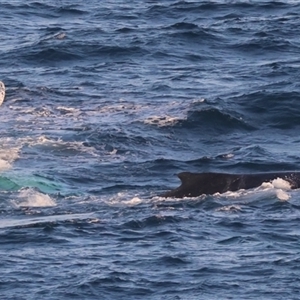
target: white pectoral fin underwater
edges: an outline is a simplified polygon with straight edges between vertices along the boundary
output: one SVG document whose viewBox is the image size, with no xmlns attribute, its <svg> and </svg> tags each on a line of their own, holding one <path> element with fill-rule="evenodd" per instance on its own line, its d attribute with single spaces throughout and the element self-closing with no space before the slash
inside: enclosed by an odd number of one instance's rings
<svg viewBox="0 0 300 300">
<path fill-rule="evenodd" d="M 0 82 L 0 106 L 1 106 L 4 100 L 5 96 L 5 86 L 3 82 L 1 80 Z"/>
</svg>

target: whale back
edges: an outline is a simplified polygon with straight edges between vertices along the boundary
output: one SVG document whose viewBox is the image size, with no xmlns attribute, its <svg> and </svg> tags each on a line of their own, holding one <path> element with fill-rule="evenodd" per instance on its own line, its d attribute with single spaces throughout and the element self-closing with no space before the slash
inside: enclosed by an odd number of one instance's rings
<svg viewBox="0 0 300 300">
<path fill-rule="evenodd" d="M 233 174 L 213 173 L 200 173 L 182 172 L 177 175 L 181 181 L 181 185 L 177 188 L 166 193 L 161 196 L 166 197 L 174 197 L 178 198 L 189 197 L 194 197 L 198 196 L 202 194 L 213 194 L 217 192 L 222 193 L 226 191 L 230 188 L 239 189 L 238 184 L 238 176 Z"/>
<path fill-rule="evenodd" d="M 292 188 L 300 188 L 300 172 L 283 172 L 271 173 L 241 174 L 213 173 L 200 173 L 182 172 L 177 175 L 181 181 L 181 185 L 177 188 L 163 194 L 162 197 L 173 197 L 177 198 L 190 197 L 195 197 L 204 194 L 208 194 L 223 193 L 227 191 L 236 191 L 240 189 L 248 189 L 258 187 L 264 182 L 269 182 L 275 179 L 280 178 L 289 182 Z"/>
</svg>

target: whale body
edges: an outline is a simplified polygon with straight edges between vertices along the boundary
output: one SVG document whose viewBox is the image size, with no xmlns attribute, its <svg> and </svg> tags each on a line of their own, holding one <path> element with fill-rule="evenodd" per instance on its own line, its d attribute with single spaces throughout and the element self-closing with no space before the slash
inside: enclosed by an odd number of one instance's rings
<svg viewBox="0 0 300 300">
<path fill-rule="evenodd" d="M 177 188 L 161 195 L 161 197 L 171 197 L 175 198 L 192 197 L 196 197 L 205 194 L 223 193 L 229 191 L 236 191 L 242 189 L 249 189 L 257 187 L 266 182 L 270 182 L 275 179 L 280 178 L 288 182 L 293 190 L 300 187 L 300 172 L 288 172 L 245 174 L 212 173 L 200 173 L 182 172 L 177 175 L 181 181 L 181 185 Z"/>
</svg>

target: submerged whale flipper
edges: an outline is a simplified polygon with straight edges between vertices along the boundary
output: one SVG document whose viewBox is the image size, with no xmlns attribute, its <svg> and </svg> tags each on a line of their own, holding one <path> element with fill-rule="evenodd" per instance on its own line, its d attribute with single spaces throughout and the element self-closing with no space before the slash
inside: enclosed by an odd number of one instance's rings
<svg viewBox="0 0 300 300">
<path fill-rule="evenodd" d="M 212 173 L 199 173 L 183 172 L 178 174 L 178 176 L 181 181 L 181 185 L 177 188 L 161 195 L 163 197 L 172 197 L 176 198 L 191 197 L 196 197 L 203 194 L 223 193 L 227 191 L 236 191 L 240 189 L 248 189 L 258 187 L 264 182 L 269 182 L 275 179 L 280 178 L 288 182 L 293 189 L 300 187 L 300 172 L 283 172 L 271 173 L 243 174 Z"/>
<path fill-rule="evenodd" d="M 5 87 L 4 83 L 0 81 L 0 107 L 3 102 L 5 97 Z"/>
</svg>

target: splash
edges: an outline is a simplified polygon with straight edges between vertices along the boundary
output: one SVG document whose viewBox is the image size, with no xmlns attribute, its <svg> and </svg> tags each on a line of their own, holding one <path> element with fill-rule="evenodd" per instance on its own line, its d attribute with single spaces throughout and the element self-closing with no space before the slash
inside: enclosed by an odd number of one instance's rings
<svg viewBox="0 0 300 300">
<path fill-rule="evenodd" d="M 284 180 L 280 178 L 276 178 L 278 179 L 274 179 L 272 182 L 273 187 L 277 189 L 281 189 L 290 190 L 291 188 L 291 186 L 289 182 Z"/>
<path fill-rule="evenodd" d="M 291 186 L 289 182 L 284 180 L 280 178 L 277 178 L 272 181 L 267 183 L 264 183 L 259 187 L 266 190 L 275 190 L 276 197 L 280 200 L 282 201 L 286 201 L 290 199 L 290 195 L 285 191 L 290 190 L 291 190 Z"/>
<path fill-rule="evenodd" d="M 290 195 L 286 193 L 286 192 L 281 189 L 277 190 L 276 191 L 276 195 L 279 200 L 284 201 L 288 201 L 290 199 Z"/>
<path fill-rule="evenodd" d="M 13 200 L 12 202 L 14 206 L 18 208 L 23 207 L 51 207 L 56 206 L 56 202 L 48 195 L 37 191 L 35 189 L 29 188 L 27 189 L 22 189 L 19 194 L 17 199 Z"/>
<path fill-rule="evenodd" d="M 0 81 L 0 106 L 1 106 L 4 100 L 5 96 L 5 87 L 4 83 Z"/>
</svg>

